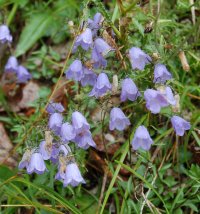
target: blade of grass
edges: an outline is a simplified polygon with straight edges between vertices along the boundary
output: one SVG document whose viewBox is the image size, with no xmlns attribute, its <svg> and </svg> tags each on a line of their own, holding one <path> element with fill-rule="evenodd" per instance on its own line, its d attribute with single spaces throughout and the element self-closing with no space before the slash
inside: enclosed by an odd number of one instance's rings
<svg viewBox="0 0 200 214">
<path fill-rule="evenodd" d="M 165 203 L 162 197 L 161 196 L 154 188 L 149 182 L 136 172 L 128 166 L 119 161 L 116 160 L 116 162 L 122 166 L 124 168 L 132 173 L 146 184 L 157 196 L 161 201 L 163 204 L 165 208 L 167 214 L 171 213 L 169 212 Z"/>
<path fill-rule="evenodd" d="M 113 187 L 117 178 L 119 172 L 121 168 L 121 164 L 118 164 L 115 171 L 112 179 L 109 186 L 104 199 L 101 210 L 100 209 L 100 214 L 103 214 L 106 204 L 111 193 Z M 128 139 L 125 143 L 125 146 L 123 151 L 122 152 L 122 156 L 121 154 L 120 160 L 119 162 L 123 163 L 123 161 L 124 161 L 127 154 L 129 150 L 129 141 Z M 138 123 L 133 130 L 131 134 L 130 139 L 132 139 L 135 131 L 137 127 L 143 123 L 143 122 L 147 117 L 147 115 L 144 115 Z"/>
</svg>

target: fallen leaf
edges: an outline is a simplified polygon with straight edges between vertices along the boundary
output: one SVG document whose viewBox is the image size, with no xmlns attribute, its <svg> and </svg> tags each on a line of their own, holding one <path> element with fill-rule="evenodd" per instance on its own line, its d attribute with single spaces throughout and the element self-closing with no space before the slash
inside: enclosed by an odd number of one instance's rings
<svg viewBox="0 0 200 214">
<path fill-rule="evenodd" d="M 9 152 L 12 150 L 13 146 L 9 138 L 3 125 L 3 123 L 0 123 L 0 163 L 2 163 L 12 168 L 16 167 L 17 164 L 16 157 L 15 155 L 11 157 L 7 158 L 5 157 L 8 157 Z"/>
</svg>

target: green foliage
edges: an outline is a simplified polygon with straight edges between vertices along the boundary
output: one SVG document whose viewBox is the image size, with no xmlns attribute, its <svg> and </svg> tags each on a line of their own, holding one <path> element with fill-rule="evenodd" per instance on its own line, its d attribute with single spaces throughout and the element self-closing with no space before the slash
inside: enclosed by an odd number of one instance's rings
<svg viewBox="0 0 200 214">
<path fill-rule="evenodd" d="M 137 102 L 128 102 L 121 105 L 122 109 L 127 112 L 133 125 L 129 133 L 116 135 L 116 142 L 109 143 L 110 147 L 117 145 L 118 138 L 125 139 L 116 152 L 105 161 L 106 168 L 111 175 L 107 180 L 105 189 L 102 196 L 103 176 L 100 171 L 102 162 L 92 167 L 99 169 L 90 172 L 89 152 L 82 150 L 76 151 L 75 156 L 82 173 L 86 175 L 86 180 L 88 185 L 75 188 L 68 187 L 64 189 L 60 181 L 54 181 L 54 176 L 58 166 L 46 165 L 49 171 L 41 175 L 27 175 L 20 172 L 16 169 L 12 170 L 4 166 L 0 166 L 0 213 L 13 214 L 25 209 L 34 209 L 35 213 L 83 213 L 91 214 L 97 211 L 101 214 L 106 213 L 129 214 L 136 213 L 167 213 L 182 214 L 199 212 L 200 196 L 200 178 L 199 155 L 200 139 L 199 135 L 200 113 L 199 105 L 200 93 L 199 82 L 200 56 L 199 51 L 200 43 L 199 20 L 200 2 L 195 0 L 196 14 L 196 24 L 192 24 L 191 11 L 191 6 L 188 0 L 168 1 L 160 1 L 150 0 L 144 7 L 136 3 L 140 1 L 111 1 L 107 3 L 97 0 L 88 0 L 82 1 L 74 0 L 38 1 L 18 0 L 0 0 L 0 6 L 3 10 L 0 19 L 2 23 L 6 20 L 13 33 L 15 49 L 14 54 L 22 60 L 33 76 L 34 81 L 41 85 L 39 92 L 39 99 L 30 105 L 35 108 L 35 112 L 29 116 L 12 112 L 7 103 L 7 96 L 0 90 L 0 102 L 6 113 L 0 115 L 0 122 L 3 122 L 15 147 L 14 152 L 22 155 L 26 146 L 38 146 L 38 141 L 44 138 L 43 133 L 46 127 L 48 118 L 43 114 L 43 110 L 52 92 L 53 85 L 57 83 L 61 72 L 76 58 L 89 60 L 90 55 L 82 51 L 66 60 L 74 36 L 67 22 L 73 20 L 74 29 L 77 34 L 79 25 L 97 12 L 101 12 L 105 18 L 104 29 L 99 30 L 100 36 L 106 30 L 115 34 L 115 41 L 123 55 L 128 68 L 126 70 L 122 65 L 122 60 L 116 59 L 116 55 L 110 54 L 108 64 L 109 70 L 105 70 L 110 79 L 115 72 L 120 79 L 130 76 L 143 93 L 148 87 L 153 87 L 153 65 L 148 65 L 143 72 L 137 71 L 132 71 L 126 56 L 126 50 L 133 46 L 138 46 L 148 53 L 157 55 L 155 62 L 165 63 L 173 75 L 174 79 L 167 82 L 180 96 L 180 112 L 191 121 L 192 129 L 182 138 L 176 137 L 169 123 L 172 112 L 170 108 L 163 109 L 159 115 L 152 115 L 145 110 L 145 102 L 139 98 Z M 79 110 L 84 113 L 91 125 L 93 135 L 99 136 L 107 132 L 108 118 L 102 121 L 95 121 L 92 116 L 93 109 L 107 109 L 109 104 L 102 99 L 99 103 L 94 98 L 87 97 L 91 87 L 81 89 L 76 83 L 63 90 L 63 95 L 67 105 L 65 119 L 69 119 L 73 110 Z M 130 141 L 133 137 L 136 129 L 141 124 L 148 126 L 154 142 L 152 150 L 148 153 L 141 150 L 135 152 L 130 151 Z M 190 66 L 190 71 L 186 72 L 182 67 L 178 56 L 179 51 L 184 50 Z M 105 159 L 104 151 L 98 153 L 101 160 Z M 121 174 L 121 170 L 126 170 L 127 175 Z M 66 49 L 64 55 L 62 49 Z M 101 204 L 98 204 L 101 196 Z M 71 149 L 75 151 L 75 147 Z"/>
</svg>

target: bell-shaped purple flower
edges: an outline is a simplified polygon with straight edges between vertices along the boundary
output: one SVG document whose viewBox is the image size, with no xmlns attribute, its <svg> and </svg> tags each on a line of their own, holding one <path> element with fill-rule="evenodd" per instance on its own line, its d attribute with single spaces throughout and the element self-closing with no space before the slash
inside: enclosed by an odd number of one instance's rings
<svg viewBox="0 0 200 214">
<path fill-rule="evenodd" d="M 32 76 L 25 67 L 20 65 L 19 67 L 18 65 L 17 76 L 17 82 L 20 83 L 25 83 L 32 78 Z"/>
<path fill-rule="evenodd" d="M 129 120 L 125 115 L 121 109 L 119 108 L 114 107 L 114 109 L 113 107 L 110 113 L 110 119 L 109 126 L 110 130 L 112 130 L 116 129 L 120 131 L 124 130 L 126 127 L 130 125 L 130 121 Z"/>
<path fill-rule="evenodd" d="M 104 73 L 100 73 L 97 78 L 96 82 L 92 90 L 89 94 L 89 96 L 95 96 L 97 98 L 102 96 L 106 94 L 106 92 L 112 89 L 112 87 L 111 83 L 110 83 L 108 78 L 106 74 Z"/>
<path fill-rule="evenodd" d="M 144 70 L 145 65 L 150 63 L 152 61 L 151 57 L 141 50 L 140 48 L 136 47 L 132 47 L 129 51 L 129 58 L 133 69 Z"/>
<path fill-rule="evenodd" d="M 102 17 L 101 13 L 96 13 L 94 16 L 93 21 L 92 19 L 88 19 L 88 25 L 90 29 L 91 29 L 94 36 L 98 35 L 97 34 L 98 29 L 99 30 L 102 25 L 103 19 L 103 15 Z"/>
<path fill-rule="evenodd" d="M 165 98 L 161 93 L 161 92 L 151 89 L 147 89 L 144 93 L 144 98 L 146 102 L 146 106 L 148 110 L 149 109 L 153 114 L 155 114 L 159 113 L 162 107 L 165 107 L 169 105 L 169 104 Z"/>
<path fill-rule="evenodd" d="M 76 111 L 72 113 L 72 124 L 76 134 L 78 134 L 82 132 L 90 129 L 90 125 L 88 123 L 86 119 L 80 112 Z"/>
<path fill-rule="evenodd" d="M 172 77 L 171 73 L 169 72 L 164 64 L 156 64 L 154 70 L 154 83 L 160 83 L 164 84 L 166 81 L 171 79 Z"/>
<path fill-rule="evenodd" d="M 84 50 L 88 51 L 87 50 L 92 47 L 93 41 L 92 36 L 92 32 L 90 28 L 86 28 L 79 36 L 77 36 L 74 46 L 73 51 L 74 52 L 76 51 L 78 46 L 81 46 Z"/>
<path fill-rule="evenodd" d="M 90 146 L 95 147 L 96 147 L 96 145 L 92 138 L 92 135 L 90 131 L 88 130 L 86 131 L 84 131 L 76 135 L 75 139 L 73 140 L 78 146 L 79 147 L 84 149 L 88 149 Z"/>
<path fill-rule="evenodd" d="M 71 153 L 71 150 L 69 146 L 65 144 L 66 145 L 60 145 L 59 148 L 59 156 L 58 158 L 59 162 L 58 167 L 58 171 L 56 175 L 55 174 L 55 179 L 58 180 L 59 180 L 63 181 L 65 178 L 66 169 L 67 163 L 66 164 L 67 160 L 67 155 Z"/>
<path fill-rule="evenodd" d="M 99 38 L 97 38 L 94 43 L 94 46 L 92 52 L 92 56 L 91 56 L 94 68 L 98 68 L 102 66 L 102 67 L 106 67 L 107 63 L 107 62 L 104 58 L 104 56 L 108 54 L 111 50 L 113 50 L 111 46 L 106 43 L 103 39 Z"/>
<path fill-rule="evenodd" d="M 61 124 L 62 126 L 63 116 L 59 113 L 54 113 L 50 115 L 49 121 L 48 125 L 51 130 L 52 130 L 58 135 L 60 132 Z"/>
<path fill-rule="evenodd" d="M 189 130 L 191 127 L 190 123 L 182 118 L 178 116 L 174 116 L 171 118 L 171 122 L 174 129 L 176 133 L 176 135 L 181 136 L 183 136 L 185 131 L 185 130 Z"/>
<path fill-rule="evenodd" d="M 74 139 L 76 135 L 75 131 L 73 127 L 73 126 L 66 122 L 67 123 L 63 123 L 60 130 L 60 135 L 63 142 L 68 142 Z"/>
<path fill-rule="evenodd" d="M 80 184 L 81 183 L 85 183 L 85 182 L 76 163 L 69 163 L 66 167 L 65 177 L 63 181 L 64 186 L 66 187 L 66 186 L 70 185 L 74 187 Z"/>
<path fill-rule="evenodd" d="M 19 164 L 18 167 L 20 169 L 27 168 L 30 162 L 31 156 L 34 150 L 32 149 L 27 149 L 23 155 L 22 159 Z"/>
<path fill-rule="evenodd" d="M 158 90 L 165 98 L 168 103 L 168 104 L 172 105 L 176 105 L 176 101 L 172 91 L 170 87 L 169 86 L 165 87 L 166 86 L 162 86 L 158 88 Z"/>
<path fill-rule="evenodd" d="M 16 58 L 17 57 L 11 56 L 10 56 L 5 66 L 5 72 L 10 73 L 17 73 L 18 69 L 18 62 Z"/>
<path fill-rule="evenodd" d="M 68 70 L 66 72 L 66 78 L 75 80 L 76 81 L 80 81 L 83 77 L 84 73 L 83 75 L 83 68 L 82 64 L 80 60 L 74 60 L 74 61 L 70 66 Z"/>
<path fill-rule="evenodd" d="M 62 104 L 60 103 L 54 103 L 51 101 L 48 105 L 46 109 L 46 111 L 50 114 L 56 113 L 57 112 L 61 113 L 65 110 Z"/>
<path fill-rule="evenodd" d="M 141 148 L 145 150 L 149 150 L 151 146 L 152 143 L 153 145 L 153 141 L 150 136 L 148 131 L 145 126 L 139 126 L 136 130 L 134 137 L 131 143 L 134 150 L 139 150 L 137 149 Z"/>
<path fill-rule="evenodd" d="M 51 156 L 50 159 L 52 163 L 56 164 L 58 162 L 59 150 L 59 145 L 57 143 L 53 143 L 52 148 Z"/>
<path fill-rule="evenodd" d="M 31 157 L 30 162 L 27 168 L 27 172 L 28 174 L 32 174 L 34 172 L 38 174 L 42 174 L 47 170 L 42 156 L 39 152 L 34 152 Z"/>
<path fill-rule="evenodd" d="M 41 141 L 40 145 L 39 146 L 39 151 L 42 156 L 44 160 L 49 160 L 51 157 L 53 144 L 52 143 L 48 143 L 45 141 Z"/>
<path fill-rule="evenodd" d="M 128 99 L 132 101 L 135 101 L 139 95 L 140 96 L 141 96 L 140 92 L 139 92 L 137 87 L 133 81 L 131 80 L 133 79 L 127 78 L 123 80 L 122 83 L 122 87 L 121 94 L 120 98 L 122 102 L 126 101 Z"/>
<path fill-rule="evenodd" d="M 5 25 L 1 25 L 0 28 L 0 42 L 3 43 L 8 42 L 12 42 L 12 37 L 10 33 L 9 28 Z"/>
<path fill-rule="evenodd" d="M 83 72 L 84 74 L 82 79 L 81 80 L 81 85 L 84 86 L 89 85 L 94 86 L 95 83 L 97 78 L 97 74 L 96 74 L 91 70 L 85 67 L 84 66 Z"/>
</svg>

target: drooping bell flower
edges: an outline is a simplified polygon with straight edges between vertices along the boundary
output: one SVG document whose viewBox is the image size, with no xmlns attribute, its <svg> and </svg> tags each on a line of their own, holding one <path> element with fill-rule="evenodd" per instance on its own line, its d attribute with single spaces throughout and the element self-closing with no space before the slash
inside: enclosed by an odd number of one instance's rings
<svg viewBox="0 0 200 214">
<path fill-rule="evenodd" d="M 96 13 L 94 16 L 93 21 L 92 19 L 88 19 L 88 27 L 92 30 L 93 36 L 96 36 L 97 35 L 97 31 L 101 28 L 103 20 L 103 17 L 101 13 Z"/>
<path fill-rule="evenodd" d="M 76 135 L 75 131 L 73 127 L 73 126 L 66 122 L 67 123 L 63 123 L 60 130 L 60 134 L 62 141 L 66 143 L 74 139 Z"/>
<path fill-rule="evenodd" d="M 168 104 L 172 105 L 176 105 L 176 100 L 170 87 L 169 86 L 165 87 L 166 86 L 160 86 L 159 88 L 158 86 L 158 91 L 163 95 L 168 103 Z"/>
<path fill-rule="evenodd" d="M 58 180 L 63 181 L 65 179 L 65 175 L 67 163 L 68 157 L 67 159 L 67 154 L 68 156 L 71 152 L 71 150 L 69 146 L 65 144 L 66 145 L 60 145 L 59 148 L 58 166 L 58 171 L 56 175 L 55 174 L 55 179 Z"/>
<path fill-rule="evenodd" d="M 178 116 L 174 116 L 171 118 L 171 122 L 174 129 L 176 133 L 176 135 L 181 136 L 183 136 L 185 132 L 185 130 L 189 130 L 191 127 L 190 123 L 182 118 Z"/>
<path fill-rule="evenodd" d="M 46 109 L 46 111 L 50 114 L 57 113 L 55 112 L 61 113 L 65 110 L 62 104 L 60 103 L 54 103 L 51 101 L 48 105 Z"/>
<path fill-rule="evenodd" d="M 140 96 L 141 96 L 140 92 L 139 92 L 137 87 L 133 81 L 131 80 L 133 79 L 127 78 L 123 80 L 122 83 L 122 87 L 121 94 L 120 98 L 122 102 L 126 101 L 128 99 L 132 101 L 135 101 L 139 95 Z"/>
<path fill-rule="evenodd" d="M 106 92 L 110 91 L 112 88 L 112 87 L 111 83 L 110 83 L 108 78 L 106 74 L 104 73 L 100 73 L 97 78 L 96 82 L 92 90 L 89 94 L 89 96 L 95 96 L 97 98 L 102 96 L 106 94 Z"/>
<path fill-rule="evenodd" d="M 12 37 L 10 33 L 9 28 L 5 25 L 1 25 L 0 28 L 0 42 L 3 43 L 10 42 L 8 43 L 12 42 Z"/>
<path fill-rule="evenodd" d="M 132 67 L 132 69 L 144 70 L 145 65 L 150 63 L 152 60 L 150 56 L 148 55 L 143 51 L 140 48 L 136 47 L 132 47 L 129 51 L 129 57 Z"/>
<path fill-rule="evenodd" d="M 40 145 L 39 146 L 39 151 L 42 156 L 44 160 L 48 160 L 51 159 L 53 151 L 53 149 L 55 149 L 53 145 L 53 136 L 51 135 L 51 131 L 45 131 L 45 140 L 41 141 Z"/>
<path fill-rule="evenodd" d="M 132 144 L 132 148 L 135 150 L 137 150 L 141 148 L 144 150 L 149 150 L 151 146 L 153 143 L 153 141 L 150 136 L 148 131 L 145 126 L 139 126 L 136 130 L 134 137 L 131 143 Z"/>
<path fill-rule="evenodd" d="M 154 70 L 154 83 L 160 83 L 164 84 L 166 81 L 171 79 L 172 77 L 171 73 L 169 72 L 164 64 L 156 64 Z"/>
<path fill-rule="evenodd" d="M 109 52 L 114 49 L 109 45 L 102 39 L 101 38 L 97 38 L 94 43 L 94 46 L 92 52 L 92 56 L 91 56 L 94 68 L 98 68 L 102 66 L 102 67 L 106 67 L 107 63 L 107 62 L 104 58 L 108 53 Z"/>
<path fill-rule="evenodd" d="M 146 106 L 148 110 L 149 110 L 154 114 L 155 114 L 159 113 L 162 107 L 165 107 L 169 105 L 169 104 L 163 95 L 159 91 L 151 89 L 147 89 L 144 93 L 144 98 L 146 102 Z"/>
<path fill-rule="evenodd" d="M 20 83 L 25 83 L 32 78 L 32 76 L 25 67 L 20 65 L 19 67 L 18 65 L 17 76 L 17 82 Z"/>
<path fill-rule="evenodd" d="M 51 158 L 52 148 L 52 143 L 51 145 L 47 145 L 46 141 L 41 141 L 40 145 L 39 146 L 39 151 L 42 156 L 44 160 L 49 160 Z"/>
<path fill-rule="evenodd" d="M 97 74 L 96 74 L 91 70 L 85 67 L 84 66 L 83 72 L 83 76 L 81 80 L 81 85 L 84 86 L 89 85 L 94 86 L 95 83 L 97 78 Z"/>
<path fill-rule="evenodd" d="M 52 114 L 51 114 L 49 118 L 49 122 L 48 124 L 49 128 L 55 132 L 55 134 L 59 135 L 61 126 L 62 125 L 63 117 L 60 113 L 54 113 Z"/>
<path fill-rule="evenodd" d="M 120 131 L 124 130 L 126 127 L 130 125 L 130 121 L 129 120 L 125 115 L 121 109 L 119 108 L 114 107 L 114 109 L 113 107 L 110 113 L 110 119 L 109 126 L 110 130 L 112 130 L 116 129 Z"/>
<path fill-rule="evenodd" d="M 78 134 L 82 132 L 83 131 L 89 130 L 90 129 L 90 125 L 88 123 L 86 119 L 80 112 L 76 111 L 72 113 L 72 124 L 76 134 Z"/>
<path fill-rule="evenodd" d="M 91 146 L 92 147 L 96 147 L 96 145 L 92 138 L 92 135 L 90 131 L 88 130 L 86 131 L 84 131 L 76 135 L 76 136 L 73 141 L 77 144 L 77 146 L 86 150 L 87 149 Z"/>
<path fill-rule="evenodd" d="M 18 69 L 18 62 L 16 58 L 17 57 L 11 56 L 10 56 L 5 66 L 5 72 L 8 73 L 17 73 Z"/>
<path fill-rule="evenodd" d="M 33 154 L 32 152 L 31 158 L 29 164 L 27 168 L 27 172 L 28 174 L 32 174 L 34 172 L 38 174 L 42 174 L 46 171 L 47 171 L 42 155 L 38 152 L 34 152 Z"/>
<path fill-rule="evenodd" d="M 66 167 L 65 177 L 63 181 L 64 187 L 69 186 L 67 185 L 71 185 L 73 187 L 77 186 L 81 183 L 85 183 L 85 181 L 82 176 L 78 167 L 76 163 L 69 163 Z"/>
<path fill-rule="evenodd" d="M 66 78 L 71 79 L 76 81 L 80 81 L 83 77 L 83 68 L 82 64 L 80 60 L 74 60 L 72 64 L 71 64 L 69 68 L 66 72 Z"/>
<path fill-rule="evenodd" d="M 85 50 L 87 51 L 88 49 L 92 47 L 93 41 L 92 36 L 92 32 L 90 28 L 86 28 L 79 36 L 77 36 L 74 46 L 73 51 L 74 53 L 77 49 L 79 45 L 80 46 Z"/>
<path fill-rule="evenodd" d="M 27 149 L 23 155 L 22 159 L 19 164 L 18 167 L 20 169 L 26 168 L 26 170 L 30 162 L 31 156 L 34 151 L 33 149 Z"/>
</svg>

